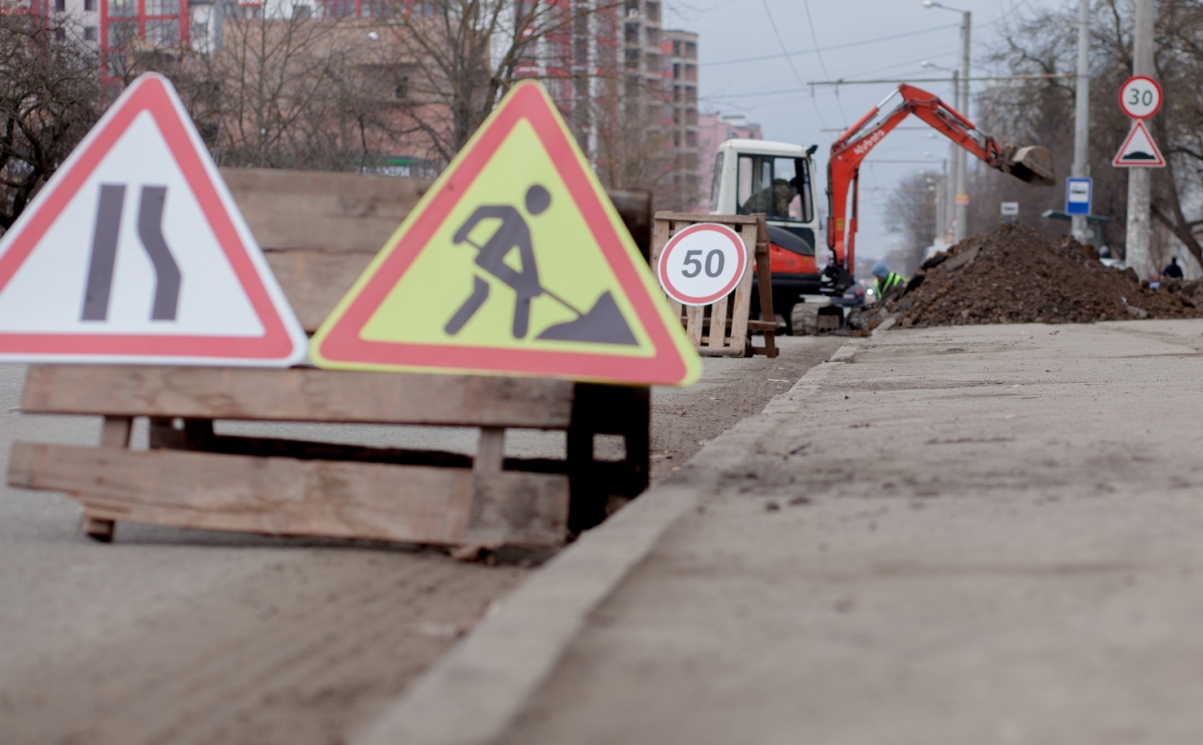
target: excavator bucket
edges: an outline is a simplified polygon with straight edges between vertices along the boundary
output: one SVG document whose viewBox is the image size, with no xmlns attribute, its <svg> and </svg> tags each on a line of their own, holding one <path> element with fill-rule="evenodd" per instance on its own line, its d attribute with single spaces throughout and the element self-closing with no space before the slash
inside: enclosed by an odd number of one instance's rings
<svg viewBox="0 0 1203 745">
<path fill-rule="evenodd" d="M 1009 160 L 1008 172 L 1023 181 L 1037 185 L 1055 185 L 1055 180 L 1051 153 L 1046 148 L 1039 146 L 1025 146 L 1017 149 Z"/>
</svg>

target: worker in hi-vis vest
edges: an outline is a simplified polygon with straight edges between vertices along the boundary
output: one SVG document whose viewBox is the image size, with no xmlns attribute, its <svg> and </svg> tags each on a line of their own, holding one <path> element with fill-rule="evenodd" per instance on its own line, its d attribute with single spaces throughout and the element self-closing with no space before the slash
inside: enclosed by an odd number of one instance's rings
<svg viewBox="0 0 1203 745">
<path fill-rule="evenodd" d="M 877 301 L 884 300 L 888 294 L 894 293 L 904 287 L 907 281 L 904 278 L 890 270 L 884 261 L 879 261 L 872 267 L 872 273 L 876 279 L 875 284 L 875 292 Z"/>
</svg>

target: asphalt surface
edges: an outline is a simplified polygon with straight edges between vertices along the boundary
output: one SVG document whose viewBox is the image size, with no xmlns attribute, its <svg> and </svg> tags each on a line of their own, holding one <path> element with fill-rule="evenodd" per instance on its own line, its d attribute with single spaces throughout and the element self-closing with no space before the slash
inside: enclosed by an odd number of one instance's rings
<svg viewBox="0 0 1203 745">
<path fill-rule="evenodd" d="M 689 465 L 647 494 L 641 508 L 686 490 L 695 500 L 617 587 L 600 602 L 498 741 L 513 745 L 631 743 L 687 744 L 772 743 L 906 744 L 1123 743 L 1193 744 L 1203 741 L 1203 480 L 1199 422 L 1203 420 L 1203 321 L 1144 321 L 1075 326 L 985 326 L 888 332 L 811 371 L 791 392 L 711 443 Z M 429 740 L 466 743 L 452 735 Z"/>
<path fill-rule="evenodd" d="M 525 566 L 490 566 L 452 561 L 443 552 L 414 548 L 264 537 L 119 524 L 113 545 L 97 544 L 78 534 L 79 506 L 62 495 L 0 487 L 0 663 L 0 741 L 6 745 L 57 743 L 119 744 L 186 743 L 325 745 L 348 740 L 533 570 Z M 703 381 L 687 390 L 656 389 L 653 398 L 653 478 L 670 474 L 713 438 L 762 407 L 840 345 L 836 339 L 785 339 L 780 359 L 707 359 Z M 433 428 L 218 423 L 218 430 L 397 447 L 420 447 L 469 452 L 475 447 L 475 431 Z M 99 436 L 99 418 L 22 416 L 17 410 L 24 368 L 0 366 L 0 468 L 5 468 L 12 440 L 96 444 Z M 507 455 L 563 456 L 562 436 L 523 431 L 507 438 Z M 134 447 L 145 447 L 145 423 L 135 427 Z"/>
</svg>

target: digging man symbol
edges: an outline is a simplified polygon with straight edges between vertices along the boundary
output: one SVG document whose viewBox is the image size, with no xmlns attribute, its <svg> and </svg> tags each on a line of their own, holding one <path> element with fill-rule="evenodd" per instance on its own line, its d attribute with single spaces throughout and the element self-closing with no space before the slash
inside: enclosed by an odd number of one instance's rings
<svg viewBox="0 0 1203 745">
<path fill-rule="evenodd" d="M 466 243 L 479 251 L 473 263 L 481 272 L 511 288 L 516 294 L 511 332 L 514 339 L 525 339 L 529 331 L 532 300 L 545 294 L 577 316 L 575 320 L 551 326 L 538 335 L 536 339 L 634 345 L 638 343 L 609 291 L 605 292 L 588 312 L 583 312 L 541 284 L 529 225 L 521 212 L 511 205 L 481 205 L 454 233 L 453 244 L 460 245 Z M 490 297 L 490 282 L 479 273 L 474 275 L 472 292 L 443 328 L 449 336 L 456 336 L 481 308 Z M 527 214 L 534 218 L 545 212 L 551 204 L 551 195 L 542 185 L 534 184 L 526 192 L 524 201 Z M 500 224 L 483 246 L 473 242 L 468 236 L 484 220 L 500 220 Z M 506 262 L 506 257 L 517 249 L 520 269 Z"/>
</svg>

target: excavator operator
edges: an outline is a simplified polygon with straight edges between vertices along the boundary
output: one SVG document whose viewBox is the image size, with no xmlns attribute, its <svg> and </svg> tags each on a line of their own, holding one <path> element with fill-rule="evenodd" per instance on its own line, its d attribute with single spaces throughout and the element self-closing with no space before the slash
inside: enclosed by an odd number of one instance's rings
<svg viewBox="0 0 1203 745">
<path fill-rule="evenodd" d="M 878 302 L 882 302 L 889 296 L 900 292 L 907 282 L 904 278 L 890 270 L 884 261 L 877 261 L 872 269 L 872 273 L 876 279 L 875 284 L 875 292 Z"/>
<path fill-rule="evenodd" d="M 750 196 L 742 206 L 742 210 L 736 210 L 741 214 L 766 213 L 768 219 L 790 219 L 790 206 L 799 194 L 795 177 L 788 180 L 779 178 Z"/>
</svg>

